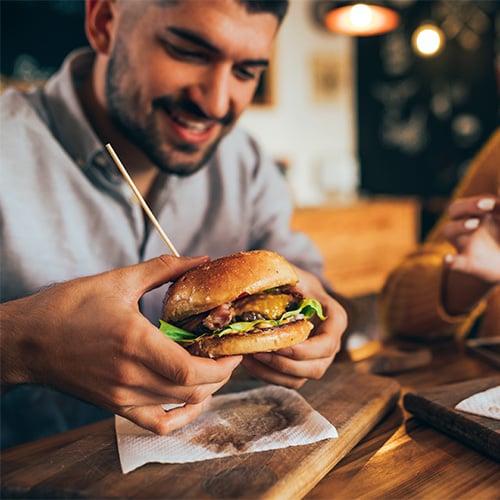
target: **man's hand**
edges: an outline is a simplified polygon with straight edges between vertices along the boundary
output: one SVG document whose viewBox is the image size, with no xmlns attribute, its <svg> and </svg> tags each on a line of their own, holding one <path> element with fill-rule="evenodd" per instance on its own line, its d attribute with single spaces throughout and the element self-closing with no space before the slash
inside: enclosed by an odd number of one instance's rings
<svg viewBox="0 0 500 500">
<path fill-rule="evenodd" d="M 458 254 L 445 257 L 445 263 L 449 269 L 473 276 L 493 285 L 500 283 L 500 197 L 474 197 L 458 199 L 449 206 L 448 212 L 450 220 L 443 228 L 443 236 L 455 246 Z"/>
<path fill-rule="evenodd" d="M 1 311 L 2 386 L 6 387 L 21 383 L 41 383 L 48 384 L 125 417 L 143 427 L 160 434 L 165 434 L 188 423 L 198 416 L 211 395 L 225 384 L 241 360 L 240 355 L 216 360 L 191 356 L 186 350 L 165 336 L 139 312 L 138 301 L 144 293 L 177 277 L 189 269 L 207 260 L 203 258 L 190 259 L 162 256 L 144 263 L 58 284 L 31 296 L 2 304 Z M 166 412 L 161 405 L 173 403 L 185 405 Z"/>
<path fill-rule="evenodd" d="M 261 353 L 245 356 L 242 364 L 250 374 L 270 383 L 278 384 L 292 388 L 299 388 L 309 379 L 319 379 L 323 376 L 341 347 L 341 337 L 347 327 L 347 314 L 343 307 L 327 293 L 319 280 L 312 274 L 295 267 L 299 277 L 299 286 L 305 296 L 316 299 L 322 304 L 324 313 L 327 319 L 322 321 L 315 317 L 313 321 L 315 326 L 308 339 L 301 343 L 272 353 Z"/>
</svg>

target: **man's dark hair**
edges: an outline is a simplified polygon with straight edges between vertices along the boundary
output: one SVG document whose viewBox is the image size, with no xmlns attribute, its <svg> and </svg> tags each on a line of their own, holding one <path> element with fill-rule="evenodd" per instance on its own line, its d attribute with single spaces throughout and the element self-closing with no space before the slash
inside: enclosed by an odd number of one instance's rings
<svg viewBox="0 0 500 500">
<path fill-rule="evenodd" d="M 268 12 L 276 16 L 280 23 L 286 15 L 289 3 L 289 0 L 237 0 L 237 2 L 243 5 L 249 13 L 262 12 Z"/>
<path fill-rule="evenodd" d="M 268 12 L 276 16 L 280 24 L 287 12 L 289 4 L 289 0 L 234 0 L 244 6 L 248 13 Z M 179 0 L 156 0 L 156 2 L 163 6 L 174 5 L 178 4 Z"/>
</svg>

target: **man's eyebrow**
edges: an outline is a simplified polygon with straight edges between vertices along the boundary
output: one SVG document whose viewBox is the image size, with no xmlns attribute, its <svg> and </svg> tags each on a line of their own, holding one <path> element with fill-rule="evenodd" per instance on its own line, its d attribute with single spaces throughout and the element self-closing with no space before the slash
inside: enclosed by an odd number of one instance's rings
<svg viewBox="0 0 500 500">
<path fill-rule="evenodd" d="M 188 29 L 173 27 L 166 27 L 165 30 L 185 40 L 201 46 L 213 52 L 221 53 L 220 49 L 215 46 L 197 34 Z"/>
<path fill-rule="evenodd" d="M 215 46 L 197 34 L 188 29 L 173 27 L 166 27 L 166 31 L 167 31 L 185 40 L 198 45 L 217 54 L 221 54 L 222 52 L 219 48 Z M 269 59 L 250 59 L 239 62 L 241 64 L 247 66 L 266 67 L 266 69 L 269 65 Z"/>
<path fill-rule="evenodd" d="M 250 60 L 244 60 L 239 63 L 240 65 L 245 66 L 258 67 L 262 67 L 266 68 L 269 67 L 269 60 L 267 59 L 252 59 Z"/>
</svg>

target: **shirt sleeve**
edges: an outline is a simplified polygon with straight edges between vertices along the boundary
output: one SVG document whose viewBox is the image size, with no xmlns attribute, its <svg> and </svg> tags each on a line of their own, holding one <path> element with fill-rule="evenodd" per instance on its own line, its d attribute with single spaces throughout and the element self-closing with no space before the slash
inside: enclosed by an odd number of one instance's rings
<svg viewBox="0 0 500 500">
<path fill-rule="evenodd" d="M 323 272 L 323 259 L 318 249 L 308 237 L 303 233 L 292 230 L 290 223 L 294 208 L 293 201 L 286 175 L 269 156 L 265 155 L 256 143 L 253 143 L 256 161 L 253 168 L 252 189 L 249 199 L 252 214 L 251 227 L 251 248 L 263 248 L 275 251 L 297 266 L 314 274 L 325 283 Z"/>
<path fill-rule="evenodd" d="M 455 252 L 455 248 L 442 237 L 442 228 L 449 218 L 444 214 L 421 246 L 413 253 L 407 256 L 392 272 L 389 276 L 380 297 L 381 315 L 388 336 L 395 336 L 425 339 L 435 339 L 453 336 L 460 337 L 467 335 L 478 316 L 482 314 L 488 305 L 486 298 L 465 315 L 449 316 L 442 306 L 443 259 L 446 254 Z M 500 128 L 493 135 L 471 164 L 467 173 L 457 187 L 452 196 L 453 199 L 482 194 L 496 195 L 500 181 L 498 167 L 498 157 L 500 145 Z"/>
<path fill-rule="evenodd" d="M 382 317 L 387 331 L 390 335 L 394 335 L 413 338 L 434 339 L 465 335 L 475 320 L 484 309 L 485 304 L 481 303 L 468 314 L 453 316 L 447 314 L 442 305 L 442 296 L 443 258 L 448 253 L 453 253 L 453 248 L 449 243 L 426 243 L 416 252 L 408 256 L 393 272 L 389 277 L 381 294 Z"/>
</svg>

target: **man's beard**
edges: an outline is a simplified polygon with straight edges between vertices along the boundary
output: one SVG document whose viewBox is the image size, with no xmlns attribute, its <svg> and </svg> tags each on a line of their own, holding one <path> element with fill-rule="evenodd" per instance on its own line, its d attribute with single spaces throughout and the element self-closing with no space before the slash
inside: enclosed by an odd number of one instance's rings
<svg viewBox="0 0 500 500">
<path fill-rule="evenodd" d="M 169 96 L 163 96 L 154 100 L 151 110 L 145 115 L 142 124 L 134 115 L 133 110 L 139 110 L 145 107 L 139 102 L 138 93 L 127 96 L 122 94 L 120 90 L 120 82 L 126 79 L 126 68 L 129 67 L 125 46 L 118 41 L 110 58 L 106 78 L 106 96 L 108 108 L 112 121 L 122 134 L 143 152 L 162 172 L 179 176 L 189 176 L 201 169 L 213 155 L 223 137 L 230 131 L 234 122 L 234 116 L 231 112 L 219 121 L 224 127 L 224 132 L 208 147 L 199 161 L 176 161 L 172 158 L 178 152 L 193 155 L 199 151 L 199 147 L 195 145 L 186 143 L 176 143 L 170 144 L 172 151 L 167 151 L 163 148 L 164 140 L 155 123 L 155 115 L 161 108 L 165 112 L 169 112 L 177 108 L 188 112 L 192 115 L 197 115 L 201 118 L 207 118 L 202 111 L 195 103 L 185 100 L 177 101 Z"/>
</svg>

